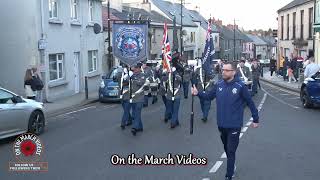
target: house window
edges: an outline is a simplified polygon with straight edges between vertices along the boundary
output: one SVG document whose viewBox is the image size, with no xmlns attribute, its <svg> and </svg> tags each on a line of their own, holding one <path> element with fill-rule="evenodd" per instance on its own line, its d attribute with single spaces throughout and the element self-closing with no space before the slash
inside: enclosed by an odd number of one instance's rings
<svg viewBox="0 0 320 180">
<path fill-rule="evenodd" d="M 284 16 L 281 16 L 281 40 L 285 39 L 284 38 Z"/>
<path fill-rule="evenodd" d="M 293 15 L 293 34 L 292 39 L 295 39 L 296 37 L 296 12 L 294 12 Z"/>
<path fill-rule="evenodd" d="M 152 42 L 155 43 L 156 43 L 156 29 L 154 27 L 152 30 Z"/>
<path fill-rule="evenodd" d="M 93 0 L 89 0 L 89 21 L 92 22 L 93 22 L 94 12 L 94 4 Z"/>
<path fill-rule="evenodd" d="M 49 15 L 50 19 L 57 18 L 58 18 L 58 7 L 57 0 L 49 0 Z"/>
<path fill-rule="evenodd" d="M 301 25 L 300 30 L 300 38 L 303 39 L 304 39 L 304 34 L 303 36 L 304 32 L 304 10 L 301 10 L 300 14 L 301 12 L 301 18 L 300 16 L 301 20 L 300 25 Z"/>
<path fill-rule="evenodd" d="M 308 31 L 309 35 L 309 39 L 312 39 L 313 33 L 312 34 L 313 30 L 312 32 L 313 26 L 313 8 L 309 8 L 309 28 L 308 26 L 309 30 L 309 33 Z"/>
<path fill-rule="evenodd" d="M 195 32 L 191 32 L 191 43 L 194 43 L 195 41 Z"/>
<path fill-rule="evenodd" d="M 75 20 L 79 19 L 78 18 L 78 6 L 79 0 L 71 0 L 71 18 Z"/>
<path fill-rule="evenodd" d="M 49 67 L 50 81 L 53 81 L 60 80 L 64 78 L 64 54 L 50 54 L 49 57 Z"/>
<path fill-rule="evenodd" d="M 88 72 L 91 73 L 97 71 L 97 59 L 98 51 L 96 50 L 92 50 L 94 51 L 88 51 Z"/>
<path fill-rule="evenodd" d="M 289 40 L 289 24 L 290 20 L 290 16 L 288 13 L 287 18 L 287 38 L 285 39 Z"/>
</svg>

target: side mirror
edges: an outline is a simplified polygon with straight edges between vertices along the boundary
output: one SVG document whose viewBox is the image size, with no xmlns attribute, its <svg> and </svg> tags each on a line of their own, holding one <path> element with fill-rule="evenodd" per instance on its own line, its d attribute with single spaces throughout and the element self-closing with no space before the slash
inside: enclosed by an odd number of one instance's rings
<svg viewBox="0 0 320 180">
<path fill-rule="evenodd" d="M 16 104 L 19 103 L 23 102 L 22 98 L 19 96 L 15 96 L 12 98 L 12 102 Z"/>
</svg>

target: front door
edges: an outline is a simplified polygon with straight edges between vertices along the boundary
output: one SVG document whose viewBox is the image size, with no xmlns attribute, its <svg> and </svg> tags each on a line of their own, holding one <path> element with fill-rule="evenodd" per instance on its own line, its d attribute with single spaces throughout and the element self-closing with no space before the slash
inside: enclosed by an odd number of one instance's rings
<svg viewBox="0 0 320 180">
<path fill-rule="evenodd" d="M 74 78 L 75 92 L 76 94 L 80 92 L 80 79 L 79 74 L 80 74 L 79 70 L 79 66 L 80 54 L 81 53 L 77 52 L 75 53 L 74 54 Z"/>
</svg>

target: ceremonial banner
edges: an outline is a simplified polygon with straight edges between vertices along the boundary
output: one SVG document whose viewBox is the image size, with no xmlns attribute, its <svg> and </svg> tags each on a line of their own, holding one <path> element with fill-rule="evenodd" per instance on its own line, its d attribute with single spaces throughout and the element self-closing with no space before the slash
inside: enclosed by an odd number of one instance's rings
<svg viewBox="0 0 320 180">
<path fill-rule="evenodd" d="M 118 58 L 121 62 L 128 65 L 128 66 L 132 66 L 137 63 L 147 58 L 148 43 L 148 25 L 146 24 L 122 24 L 114 23 L 112 27 L 113 27 L 112 32 L 113 30 L 113 52 L 114 56 Z"/>
</svg>

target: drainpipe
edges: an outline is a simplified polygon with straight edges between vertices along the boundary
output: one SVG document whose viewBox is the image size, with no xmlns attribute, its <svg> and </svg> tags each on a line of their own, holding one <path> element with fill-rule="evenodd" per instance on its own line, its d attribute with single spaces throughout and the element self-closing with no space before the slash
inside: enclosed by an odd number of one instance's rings
<svg viewBox="0 0 320 180">
<path fill-rule="evenodd" d="M 47 68 L 45 60 L 45 49 L 39 49 L 40 57 L 40 67 L 41 65 L 42 69 L 40 69 L 40 74 L 41 72 L 42 79 L 44 82 L 44 90 L 42 92 L 42 102 L 48 102 L 48 87 Z M 44 43 L 46 40 L 46 39 L 44 31 L 44 0 L 40 0 L 40 6 L 41 16 L 40 14 L 41 22 L 41 39 Z"/>
</svg>

